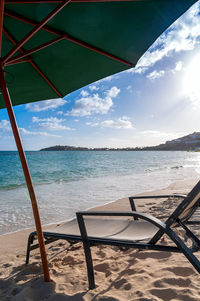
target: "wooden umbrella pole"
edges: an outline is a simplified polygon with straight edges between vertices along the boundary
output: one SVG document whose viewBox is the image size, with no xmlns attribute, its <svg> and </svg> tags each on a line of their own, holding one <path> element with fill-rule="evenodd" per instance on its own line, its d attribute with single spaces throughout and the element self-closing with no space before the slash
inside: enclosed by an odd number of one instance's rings
<svg viewBox="0 0 200 301">
<path fill-rule="evenodd" d="M 44 276 L 44 280 L 47 282 L 51 281 L 49 273 L 47 258 L 46 254 L 45 245 L 40 217 L 37 202 L 35 193 L 30 173 L 25 153 L 24 152 L 20 136 L 15 117 L 9 93 L 7 87 L 4 74 L 3 68 L 0 61 L 0 85 L 3 97 L 5 102 L 9 117 L 12 129 L 17 147 L 22 166 L 24 174 L 32 205 L 33 213 L 35 221 L 36 228 L 40 250 Z"/>
</svg>

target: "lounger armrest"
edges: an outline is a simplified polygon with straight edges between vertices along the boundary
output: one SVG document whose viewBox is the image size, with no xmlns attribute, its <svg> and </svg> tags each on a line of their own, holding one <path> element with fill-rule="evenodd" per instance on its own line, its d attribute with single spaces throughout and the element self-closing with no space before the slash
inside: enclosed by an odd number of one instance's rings
<svg viewBox="0 0 200 301">
<path fill-rule="evenodd" d="M 131 199 L 145 199 L 160 198 L 165 198 L 169 197 L 180 198 L 184 198 L 188 195 L 180 194 L 171 194 L 169 195 L 155 195 L 139 196 L 135 196 L 129 197 L 129 201 Z"/>
<path fill-rule="evenodd" d="M 181 198 L 185 198 L 186 196 L 187 195 L 179 194 L 172 194 L 170 195 L 153 195 L 149 196 L 151 195 L 145 196 L 135 196 L 129 197 L 129 200 L 131 208 L 132 211 L 136 211 L 136 206 L 134 200 L 139 199 L 145 199 L 160 198 L 166 198 L 170 197 Z M 134 220 L 137 220 L 138 218 L 139 217 L 134 217 Z"/>
</svg>

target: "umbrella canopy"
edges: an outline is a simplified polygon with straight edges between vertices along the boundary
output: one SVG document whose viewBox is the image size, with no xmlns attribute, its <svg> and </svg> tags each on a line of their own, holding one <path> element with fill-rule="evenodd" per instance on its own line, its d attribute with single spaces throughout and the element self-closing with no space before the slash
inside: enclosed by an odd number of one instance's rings
<svg viewBox="0 0 200 301">
<path fill-rule="evenodd" d="M 65 1 L 66 5 L 54 17 L 49 19 L 48 24 L 43 26 L 40 30 L 11 56 L 7 56 L 15 43 L 19 43 L 29 32 L 63 2 L 59 0 L 5 0 L 4 11 L 4 20 L 2 42 L 2 57 L 6 57 L 5 68 L 6 81 L 10 93 L 13 105 L 60 97 L 102 78 L 135 66 L 138 60 L 159 36 L 168 27 L 196 1 L 192 0 L 134 0 L 130 1 L 88 0 L 78 0 Z M 4 103 L 0 94 L 0 108 L 4 107 Z"/>
<path fill-rule="evenodd" d="M 45 281 L 50 281 L 47 259 L 39 212 L 35 193 L 15 118 L 12 106 L 51 98 L 62 97 L 73 91 L 99 79 L 135 66 L 138 60 L 163 31 L 191 6 L 197 0 L 63 0 L 0 0 L 0 108 L 6 107 L 7 109 L 31 200 L 40 249 Z"/>
</svg>

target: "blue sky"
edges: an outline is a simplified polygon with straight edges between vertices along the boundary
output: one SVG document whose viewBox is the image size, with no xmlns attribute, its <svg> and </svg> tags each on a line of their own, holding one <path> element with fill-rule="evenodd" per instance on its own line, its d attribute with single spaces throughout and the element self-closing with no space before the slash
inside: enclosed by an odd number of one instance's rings
<svg viewBox="0 0 200 301">
<path fill-rule="evenodd" d="M 199 82 L 200 74 L 200 2 L 197 2 L 194 6 L 173 24 L 152 46 L 140 60 L 135 68 L 109 77 L 92 84 L 68 95 L 64 99 L 48 100 L 26 105 L 16 106 L 14 110 L 24 145 L 26 150 L 37 150 L 44 147 L 56 145 L 68 145 L 94 147 L 129 147 L 154 145 L 200 130 L 199 122 L 200 110 L 200 86 Z M 0 150 L 15 150 L 16 148 L 10 127 L 7 113 L 4 108 L 0 113 Z"/>
</svg>

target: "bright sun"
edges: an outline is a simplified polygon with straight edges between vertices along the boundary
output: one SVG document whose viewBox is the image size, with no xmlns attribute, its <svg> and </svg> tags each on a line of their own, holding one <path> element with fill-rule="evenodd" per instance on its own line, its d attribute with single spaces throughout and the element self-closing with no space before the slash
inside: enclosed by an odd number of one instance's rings
<svg viewBox="0 0 200 301">
<path fill-rule="evenodd" d="M 199 102 L 200 104 L 200 55 L 197 55 L 190 63 L 186 69 L 185 71 L 184 84 L 183 88 L 184 90 L 184 94 L 188 96 L 192 101 Z"/>
</svg>

